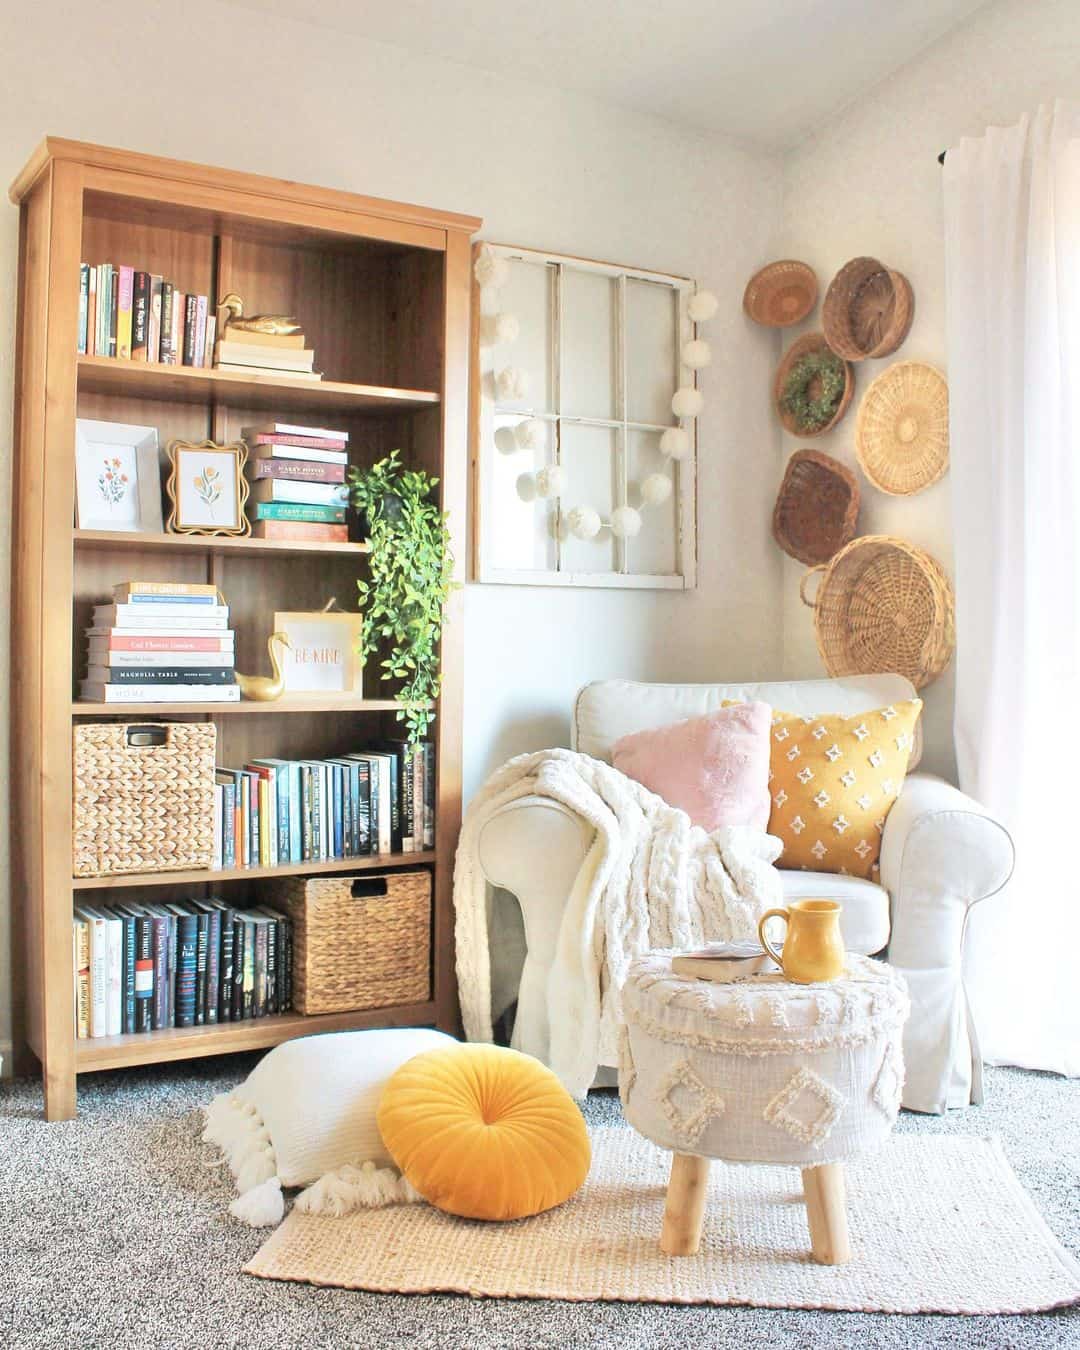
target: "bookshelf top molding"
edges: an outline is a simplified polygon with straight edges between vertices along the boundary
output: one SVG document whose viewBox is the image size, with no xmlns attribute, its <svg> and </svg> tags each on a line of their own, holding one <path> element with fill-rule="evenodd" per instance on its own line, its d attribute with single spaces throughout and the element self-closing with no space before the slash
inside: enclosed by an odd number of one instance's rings
<svg viewBox="0 0 1080 1350">
<path fill-rule="evenodd" d="M 278 201 L 289 205 L 345 212 L 443 231 L 475 233 L 482 224 L 481 218 L 246 172 L 210 166 L 57 137 L 47 136 L 37 147 L 8 190 L 11 201 L 20 205 L 52 163 L 63 160 L 111 172 L 166 180 L 198 188 L 216 188 Z"/>
</svg>

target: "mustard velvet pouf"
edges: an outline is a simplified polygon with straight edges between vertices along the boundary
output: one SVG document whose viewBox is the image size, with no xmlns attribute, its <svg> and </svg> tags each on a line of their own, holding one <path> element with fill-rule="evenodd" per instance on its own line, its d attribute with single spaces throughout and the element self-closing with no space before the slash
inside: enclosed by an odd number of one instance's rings
<svg viewBox="0 0 1080 1350">
<path fill-rule="evenodd" d="M 553 1072 L 532 1057 L 501 1047 L 478 1043 L 420 1053 L 398 1069 L 386 1084 L 377 1111 L 377 1123 L 384 1145 L 408 1182 L 433 1206 L 448 1213 L 471 1219 L 510 1220 L 531 1216 L 560 1205 L 576 1192 L 588 1173 L 592 1153 L 582 1113 Z"/>
</svg>

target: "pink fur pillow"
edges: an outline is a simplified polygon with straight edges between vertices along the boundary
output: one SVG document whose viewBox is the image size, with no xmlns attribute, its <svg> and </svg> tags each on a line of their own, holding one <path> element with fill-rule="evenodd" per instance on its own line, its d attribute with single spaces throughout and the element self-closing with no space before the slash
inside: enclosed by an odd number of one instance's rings
<svg viewBox="0 0 1080 1350">
<path fill-rule="evenodd" d="M 771 708 L 759 701 L 723 708 L 709 714 L 664 727 L 632 733 L 618 739 L 613 749 L 613 766 L 674 806 L 684 810 L 693 822 L 709 832 L 725 826 L 752 826 L 766 830 L 770 814 L 769 776 Z"/>
</svg>

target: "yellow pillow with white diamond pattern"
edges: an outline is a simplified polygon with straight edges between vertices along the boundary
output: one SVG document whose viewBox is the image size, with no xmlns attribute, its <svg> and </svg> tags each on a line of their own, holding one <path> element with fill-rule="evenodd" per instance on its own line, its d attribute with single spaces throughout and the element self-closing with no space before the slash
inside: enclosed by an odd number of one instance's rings
<svg viewBox="0 0 1080 1350">
<path fill-rule="evenodd" d="M 772 802 L 768 832 L 782 840 L 783 851 L 776 865 L 783 868 L 835 873 L 875 879 L 885 819 L 903 786 L 922 700 L 914 699 L 852 716 L 832 715 L 805 717 L 774 711 L 771 733 L 769 788 Z"/>
</svg>

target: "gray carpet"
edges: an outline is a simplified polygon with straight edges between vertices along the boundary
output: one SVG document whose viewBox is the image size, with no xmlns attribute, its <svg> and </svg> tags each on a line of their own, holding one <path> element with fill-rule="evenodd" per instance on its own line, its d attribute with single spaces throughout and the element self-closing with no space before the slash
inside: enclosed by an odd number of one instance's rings
<svg viewBox="0 0 1080 1350">
<path fill-rule="evenodd" d="M 623 1350 L 762 1345 L 773 1347 L 1011 1347 L 1080 1346 L 1080 1310 L 1012 1317 L 953 1318 L 596 1304 L 582 1305 L 363 1294 L 265 1282 L 238 1273 L 266 1236 L 238 1224 L 225 1213 L 232 1193 L 226 1172 L 209 1168 L 195 1106 L 241 1079 L 255 1058 L 234 1058 L 87 1076 L 81 1083 L 79 1120 L 50 1126 L 40 1121 L 40 1088 L 30 1081 L 0 1088 L 0 1346 L 7 1347 L 247 1347 L 466 1347 L 470 1350 L 600 1347 Z M 1013 1165 L 1051 1227 L 1072 1251 L 1080 1256 L 1080 1083 L 1016 1070 L 989 1071 L 987 1105 L 942 1119 L 903 1115 L 898 1128 L 905 1133 L 1001 1134 Z M 617 1097 L 594 1093 L 586 1109 L 591 1124 L 620 1123 Z"/>
</svg>

